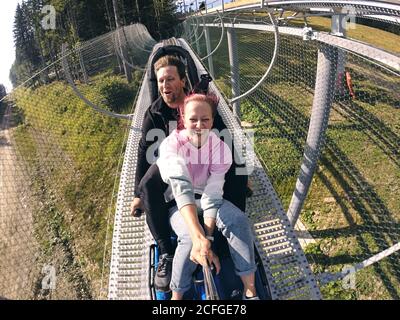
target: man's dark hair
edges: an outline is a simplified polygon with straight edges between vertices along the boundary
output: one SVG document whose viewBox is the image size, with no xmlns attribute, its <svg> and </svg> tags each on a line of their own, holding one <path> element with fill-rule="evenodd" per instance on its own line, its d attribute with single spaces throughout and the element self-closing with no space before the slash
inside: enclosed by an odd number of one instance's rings
<svg viewBox="0 0 400 320">
<path fill-rule="evenodd" d="M 184 79 L 186 77 L 185 66 L 182 61 L 178 58 L 174 56 L 170 55 L 166 55 L 158 59 L 154 64 L 154 69 L 156 74 L 161 68 L 169 66 L 175 66 L 177 69 L 180 79 Z"/>
</svg>

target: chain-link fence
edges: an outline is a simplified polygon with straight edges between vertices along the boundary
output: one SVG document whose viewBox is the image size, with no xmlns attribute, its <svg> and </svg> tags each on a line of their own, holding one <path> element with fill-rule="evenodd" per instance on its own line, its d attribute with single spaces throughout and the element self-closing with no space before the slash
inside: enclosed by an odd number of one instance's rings
<svg viewBox="0 0 400 320">
<path fill-rule="evenodd" d="M 399 68 L 397 63 L 399 35 L 356 23 L 354 30 L 348 30 L 347 39 L 357 39 L 349 44 L 344 37 L 336 44 L 326 31 L 330 31 L 332 21 L 324 16 L 306 19 L 307 26 L 320 33 L 304 33 L 304 19 L 274 18 L 280 23 L 278 45 L 268 14 L 241 11 L 237 13 L 201 16 L 189 19 L 175 28 L 175 34 L 186 38 L 213 75 L 221 90 L 228 98 L 232 97 L 232 72 L 240 75 L 233 87 L 243 93 L 253 88 L 265 74 L 277 50 L 276 60 L 265 81 L 252 94 L 240 100 L 242 125 L 255 131 L 255 149 L 286 210 L 291 206 L 301 166 L 313 169 L 304 161 L 305 145 L 311 142 L 322 148 L 308 194 L 302 207 L 298 235 L 316 274 L 328 275 L 341 271 L 346 264 L 353 266 L 399 242 L 400 183 Z M 81 44 L 75 48 L 65 48 L 61 58 L 25 82 L 2 101 L 0 108 L 0 299 L 94 299 L 107 297 L 113 218 L 132 105 L 141 84 L 144 68 L 155 42 L 141 25 L 133 25 Z M 395 253 L 355 274 L 355 283 L 330 282 L 321 288 L 325 298 L 364 299 L 398 299 L 400 295 L 399 253 Z M 326 119 L 311 119 L 312 111 L 322 105 L 331 105 Z M 235 41 L 238 70 L 231 70 L 230 41 Z M 316 133 L 326 128 L 324 143 Z M 315 121 L 321 126 L 317 129 L 308 125 Z M 320 74 L 329 76 L 329 82 L 324 82 Z M 320 86 L 321 81 L 326 86 L 323 95 Z"/>
<path fill-rule="evenodd" d="M 287 19 L 284 15 L 275 15 L 275 22 L 279 24 L 278 56 L 267 79 L 250 95 L 240 100 L 241 126 L 255 129 L 255 148 L 287 211 L 299 195 L 294 193 L 307 177 L 304 172 L 312 167 L 312 157 L 308 158 L 308 150 L 317 134 L 327 128 L 324 139 L 316 141 L 318 149 L 322 148 L 308 194 L 301 211 L 298 235 L 315 273 L 325 275 L 340 272 L 348 265 L 354 266 L 400 242 L 400 170 L 399 165 L 400 135 L 400 88 L 398 48 L 399 35 L 365 25 L 353 24 L 347 35 L 336 40 L 327 31 L 331 31 L 331 17 Z M 239 64 L 239 80 L 240 94 L 252 89 L 262 77 L 271 63 L 275 51 L 274 29 L 266 13 L 241 11 L 237 12 L 193 17 L 186 20 L 182 34 L 205 63 L 226 96 L 232 98 L 232 52 L 236 51 Z M 400 255 L 395 252 L 379 262 L 356 273 L 353 280 L 330 282 L 321 288 L 325 298 L 354 299 L 400 299 Z M 326 118 L 320 121 L 322 128 L 315 125 L 315 118 L 311 119 L 312 111 L 330 104 L 330 110 L 321 110 Z M 228 40 L 226 32 L 233 27 L 236 35 L 235 42 Z M 386 59 L 387 52 L 391 52 L 392 62 Z M 206 57 L 211 51 L 216 51 L 210 58 Z M 328 59 L 330 70 L 326 69 Z M 325 89 L 320 83 L 325 81 Z"/>
<path fill-rule="evenodd" d="M 118 184 L 129 124 L 127 115 L 131 113 L 134 100 L 140 87 L 144 69 L 154 42 L 143 25 L 131 25 L 83 43 L 72 49 L 65 48 L 62 57 L 15 89 L 1 104 L 0 162 L 1 168 L 0 187 L 0 298 L 9 299 L 94 299 L 107 297 L 113 219 Z M 126 82 L 125 71 L 127 67 L 132 77 L 131 83 Z M 110 116 L 122 114 L 119 118 Z"/>
</svg>

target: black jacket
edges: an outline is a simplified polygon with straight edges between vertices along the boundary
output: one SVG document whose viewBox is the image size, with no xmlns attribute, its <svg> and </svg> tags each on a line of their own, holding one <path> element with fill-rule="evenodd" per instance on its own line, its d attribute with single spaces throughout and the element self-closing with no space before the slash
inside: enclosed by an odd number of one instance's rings
<svg viewBox="0 0 400 320">
<path fill-rule="evenodd" d="M 177 109 L 169 108 L 160 96 L 157 100 L 155 100 L 145 113 L 142 128 L 142 136 L 139 143 L 138 158 L 135 179 L 135 197 L 140 197 L 139 190 L 139 183 L 149 168 L 152 163 L 149 163 L 146 158 L 146 152 L 150 146 L 157 142 L 158 146 L 166 136 L 174 129 L 169 127 L 170 121 L 177 121 L 179 117 Z M 230 169 L 226 175 L 224 190 L 224 198 L 230 201 L 244 211 L 247 186 L 247 176 L 238 176 L 234 174 L 237 165 L 234 161 Z M 152 141 L 146 141 L 147 133 L 152 129 L 161 129 L 163 133 L 163 137 L 156 137 L 156 139 Z M 226 127 L 221 117 L 218 113 L 214 119 L 213 128 L 214 128 L 220 131 L 227 128 Z M 153 161 L 154 163 L 158 154 L 158 147 L 154 151 L 154 157 Z M 234 156 L 233 145 L 232 147 L 232 152 Z"/>
</svg>

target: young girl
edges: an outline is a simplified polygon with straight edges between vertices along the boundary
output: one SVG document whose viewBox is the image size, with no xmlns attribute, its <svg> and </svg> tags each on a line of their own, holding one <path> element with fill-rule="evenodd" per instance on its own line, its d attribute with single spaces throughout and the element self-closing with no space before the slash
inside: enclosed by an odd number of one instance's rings
<svg viewBox="0 0 400 320">
<path fill-rule="evenodd" d="M 192 94 L 185 98 L 184 104 L 181 110 L 181 118 L 183 122 L 183 129 L 174 130 L 160 145 L 160 156 L 157 162 L 162 178 L 169 186 L 164 195 L 167 202 L 175 200 L 177 205 L 170 209 L 170 221 L 172 228 L 178 237 L 178 243 L 173 262 L 171 286 L 173 300 L 180 300 L 185 292 L 191 288 L 192 275 L 196 268 L 196 262 L 206 266 L 207 260 L 215 265 L 217 273 L 221 270 L 218 258 L 210 248 L 215 225 L 228 240 L 229 248 L 235 267 L 236 273 L 240 276 L 244 286 L 244 299 L 257 299 L 254 283 L 254 276 L 256 269 L 254 254 L 253 237 L 250 224 L 246 215 L 230 202 L 222 198 L 223 193 L 224 177 L 232 163 L 231 149 L 211 130 L 219 99 L 212 95 Z M 204 216 L 204 231 L 198 219 L 198 212 Z"/>
</svg>

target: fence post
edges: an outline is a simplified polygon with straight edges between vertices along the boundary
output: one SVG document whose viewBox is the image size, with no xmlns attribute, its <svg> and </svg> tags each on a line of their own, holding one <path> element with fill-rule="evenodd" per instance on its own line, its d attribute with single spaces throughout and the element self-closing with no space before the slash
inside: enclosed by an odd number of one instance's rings
<svg viewBox="0 0 400 320">
<path fill-rule="evenodd" d="M 83 77 L 83 81 L 86 85 L 89 81 L 88 80 L 87 72 L 85 67 L 84 62 L 82 55 L 82 50 L 79 44 L 77 51 L 79 57 L 79 61 L 81 69 L 81 70 Z"/>
<path fill-rule="evenodd" d="M 345 25 L 346 23 L 346 15 L 343 13 L 336 13 L 332 15 L 331 20 L 331 34 L 337 36 L 344 37 L 346 33 Z"/>
<path fill-rule="evenodd" d="M 198 18 L 196 18 L 196 25 L 195 36 L 196 50 L 198 55 L 200 55 L 200 49 L 199 40 L 199 36 L 198 32 L 199 26 Z"/>
<path fill-rule="evenodd" d="M 331 34 L 340 37 L 346 37 L 346 31 L 347 15 L 342 12 L 336 12 L 331 19 Z M 345 75 L 346 51 L 338 49 L 337 82 L 338 85 L 336 89 L 343 91 L 343 79 Z"/>
<path fill-rule="evenodd" d="M 121 54 L 122 58 L 122 65 L 124 69 L 124 72 L 128 82 L 130 83 L 132 80 L 132 75 L 131 73 L 132 71 L 130 67 L 127 63 L 128 54 L 126 44 L 127 46 L 126 41 L 123 41 L 121 32 L 123 32 L 122 28 L 120 12 L 118 6 L 118 2 L 117 0 L 113 0 L 112 2 L 113 4 L 115 20 L 116 26 L 116 30 L 118 38 L 118 46 L 117 51 L 118 49 Z"/>
<path fill-rule="evenodd" d="M 206 27 L 205 30 L 205 37 L 206 43 L 207 55 L 208 55 L 212 52 L 211 45 L 209 29 L 209 27 Z M 208 58 L 209 71 L 212 78 L 214 78 L 214 73 L 213 58 L 211 54 Z"/>
<path fill-rule="evenodd" d="M 322 148 L 329 119 L 330 112 L 335 90 L 338 56 L 337 49 L 329 46 L 323 46 L 318 52 L 318 56 L 317 71 L 312 110 L 308 133 L 300 171 L 288 210 L 287 215 L 293 227 L 296 223 L 308 192 L 317 164 L 318 159 Z"/>
<path fill-rule="evenodd" d="M 231 68 L 231 75 L 232 95 L 232 99 L 240 95 L 240 83 L 239 66 L 237 38 L 236 32 L 234 28 L 227 28 L 227 36 L 229 55 L 229 60 Z M 233 111 L 238 120 L 241 118 L 240 105 L 240 100 L 233 102 Z"/>
</svg>

